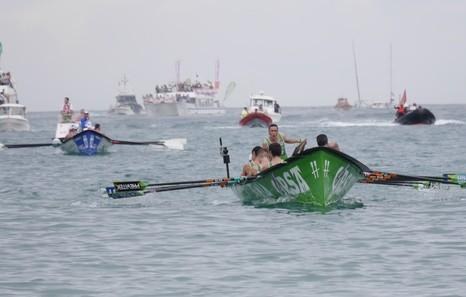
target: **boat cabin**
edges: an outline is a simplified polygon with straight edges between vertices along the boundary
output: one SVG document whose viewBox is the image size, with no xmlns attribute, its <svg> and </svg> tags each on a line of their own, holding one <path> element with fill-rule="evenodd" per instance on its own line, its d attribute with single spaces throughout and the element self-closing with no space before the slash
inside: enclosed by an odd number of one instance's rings
<svg viewBox="0 0 466 297">
<path fill-rule="evenodd" d="M 18 101 L 15 89 L 11 86 L 13 85 L 4 85 L 0 84 L 0 104 L 14 103 L 18 103 Z"/>
<path fill-rule="evenodd" d="M 259 95 L 254 95 L 250 97 L 250 103 L 249 112 L 256 112 L 254 111 L 269 113 L 269 114 L 276 113 L 281 113 L 281 109 L 279 103 L 278 105 L 277 100 L 270 96 L 266 96 L 262 91 Z"/>
<path fill-rule="evenodd" d="M 137 101 L 135 95 L 117 95 L 116 98 L 117 102 L 122 105 L 137 104 Z"/>
<path fill-rule="evenodd" d="M 26 108 L 24 105 L 14 104 L 3 104 L 1 105 L 0 106 L 0 116 L 16 116 L 25 117 L 26 112 Z"/>
</svg>

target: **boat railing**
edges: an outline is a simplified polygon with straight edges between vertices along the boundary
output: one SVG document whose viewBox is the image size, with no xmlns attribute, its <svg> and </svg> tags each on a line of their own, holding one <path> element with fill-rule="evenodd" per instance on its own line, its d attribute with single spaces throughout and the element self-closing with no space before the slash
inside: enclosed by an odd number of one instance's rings
<svg viewBox="0 0 466 297">
<path fill-rule="evenodd" d="M 5 106 L 0 105 L 0 115 L 17 116 L 19 116 L 24 117 L 26 113 L 26 108 L 23 106 Z"/>
</svg>

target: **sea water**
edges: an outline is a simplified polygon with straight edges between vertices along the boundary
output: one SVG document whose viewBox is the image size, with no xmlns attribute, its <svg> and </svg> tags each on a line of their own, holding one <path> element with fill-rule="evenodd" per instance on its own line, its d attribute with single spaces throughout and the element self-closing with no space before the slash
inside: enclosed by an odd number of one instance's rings
<svg viewBox="0 0 466 297">
<path fill-rule="evenodd" d="M 103 197 L 100 189 L 117 180 L 177 181 L 224 177 L 226 173 L 218 143 L 220 137 L 228 148 L 231 159 L 230 169 L 232 176 L 237 176 L 252 147 L 261 143 L 268 131 L 263 128 L 239 128 L 240 109 L 229 109 L 225 116 L 174 118 L 155 118 L 147 116 L 110 116 L 103 112 L 91 112 L 91 119 L 101 124 L 104 133 L 113 139 L 139 141 L 187 138 L 185 150 L 171 150 L 157 146 L 113 146 L 109 154 L 91 157 L 66 155 L 52 147 L 0 150 L 0 296 L 466 296 L 466 189 L 450 186 L 432 190 L 417 190 L 412 188 L 358 184 L 346 195 L 348 199 L 362 203 L 363 207 L 319 212 L 309 212 L 283 208 L 258 208 L 242 205 L 230 190 L 216 187 L 150 194 L 143 197 L 115 200 Z M 430 109 L 438 118 L 434 126 L 400 126 L 392 123 L 394 110 L 358 110 L 339 112 L 331 108 L 284 108 L 279 130 L 291 138 L 306 138 L 313 146 L 316 134 L 325 133 L 339 144 L 341 149 L 373 169 L 409 174 L 430 175 L 466 172 L 466 105 L 431 105 Z M 51 141 L 54 136 L 57 113 L 29 113 L 32 132 L 16 133 L 0 132 L 0 143 L 31 143 Z"/>
</svg>

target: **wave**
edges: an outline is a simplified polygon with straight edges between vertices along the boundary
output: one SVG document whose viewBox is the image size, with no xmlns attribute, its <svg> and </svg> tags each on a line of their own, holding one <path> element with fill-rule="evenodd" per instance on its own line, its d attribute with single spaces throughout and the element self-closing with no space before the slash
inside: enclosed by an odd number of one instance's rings
<svg viewBox="0 0 466 297">
<path fill-rule="evenodd" d="M 365 121 L 351 122 L 335 121 L 331 121 L 326 120 L 322 121 L 317 121 L 307 122 L 304 124 L 319 127 L 385 127 L 396 126 L 399 125 L 391 121 L 383 121 L 371 120 Z"/>
<path fill-rule="evenodd" d="M 233 129 L 241 129 L 242 127 L 238 125 L 234 125 L 236 126 L 205 126 L 204 129 L 209 130 L 216 130 Z"/>
<path fill-rule="evenodd" d="M 462 125 L 466 124 L 466 122 L 458 120 L 438 119 L 440 120 L 436 120 L 435 125 Z"/>
</svg>

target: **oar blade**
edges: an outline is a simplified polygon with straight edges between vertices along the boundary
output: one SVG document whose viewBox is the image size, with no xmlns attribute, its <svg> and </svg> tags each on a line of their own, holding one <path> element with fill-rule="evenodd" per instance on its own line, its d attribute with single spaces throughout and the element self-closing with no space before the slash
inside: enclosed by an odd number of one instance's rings
<svg viewBox="0 0 466 297">
<path fill-rule="evenodd" d="M 185 138 L 174 138 L 176 139 L 172 139 L 164 140 L 163 143 L 164 146 L 170 149 L 180 150 L 184 150 L 184 146 L 186 145 L 187 141 Z"/>
<path fill-rule="evenodd" d="M 115 181 L 117 182 L 113 182 L 114 188 L 116 192 L 123 192 L 140 191 L 144 190 L 146 187 L 145 183 L 141 181 Z"/>
<path fill-rule="evenodd" d="M 456 183 L 462 187 L 460 188 L 466 188 L 466 174 L 453 174 L 449 173 L 451 174 L 446 174 L 442 175 L 448 180 Z"/>
<path fill-rule="evenodd" d="M 117 199 L 121 199 L 135 197 L 142 196 L 146 193 L 143 191 L 121 191 L 123 192 L 117 191 L 115 187 L 106 187 L 105 190 L 106 193 L 109 198 Z"/>
<path fill-rule="evenodd" d="M 151 141 L 137 142 L 133 141 L 117 140 L 112 140 L 112 144 L 121 145 L 146 145 L 163 146 L 170 149 L 183 150 L 184 146 L 187 142 L 185 138 L 177 138 L 175 139 L 161 140 L 155 141 Z"/>
</svg>

